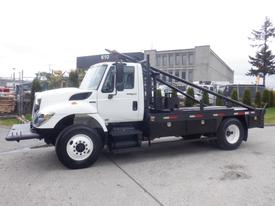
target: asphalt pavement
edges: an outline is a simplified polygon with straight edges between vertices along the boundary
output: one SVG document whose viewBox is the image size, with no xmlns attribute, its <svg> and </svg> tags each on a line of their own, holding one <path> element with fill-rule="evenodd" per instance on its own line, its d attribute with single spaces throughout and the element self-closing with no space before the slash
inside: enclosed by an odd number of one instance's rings
<svg viewBox="0 0 275 206">
<path fill-rule="evenodd" d="M 139 151 L 119 154 L 111 154 L 104 150 L 98 161 L 90 168 L 78 170 L 70 170 L 62 166 L 56 157 L 54 147 L 45 146 L 44 141 L 32 140 L 19 142 L 6 142 L 4 138 L 8 130 L 0 127 L 0 205 L 7 206 L 25 205 L 29 206 L 38 205 L 71 205 L 75 206 L 112 205 L 126 206 L 131 205 L 173 205 L 205 206 L 222 205 L 275 206 L 275 127 L 267 127 L 263 129 L 250 129 L 248 142 L 244 142 L 239 149 L 232 151 L 222 151 L 209 144 L 184 143 L 179 140 L 173 142 L 153 144 L 151 148 L 145 147 Z"/>
</svg>

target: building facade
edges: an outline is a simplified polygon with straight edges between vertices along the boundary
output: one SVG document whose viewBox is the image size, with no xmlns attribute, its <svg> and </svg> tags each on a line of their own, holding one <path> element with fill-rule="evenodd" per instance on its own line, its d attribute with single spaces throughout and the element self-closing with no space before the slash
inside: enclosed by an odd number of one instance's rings
<svg viewBox="0 0 275 206">
<path fill-rule="evenodd" d="M 150 59 L 150 63 L 152 66 L 174 75 L 189 81 L 227 81 L 233 84 L 234 78 L 234 71 L 216 54 L 210 48 L 210 46 L 198 46 L 194 48 L 189 49 L 173 50 L 160 51 L 154 50 L 145 50 L 144 53 L 145 56 L 149 55 Z M 172 82 L 172 81 L 169 77 L 167 80 L 165 76 L 160 77 L 164 80 Z"/>
<path fill-rule="evenodd" d="M 89 69 L 90 66 L 101 62 L 111 62 L 116 61 L 117 57 L 115 55 L 111 54 L 103 54 L 99 55 L 85 56 L 77 57 L 77 69 L 81 69 L 85 70 Z M 144 53 L 140 52 L 133 52 L 129 53 L 123 53 L 139 61 L 143 60 L 144 58 Z"/>
</svg>

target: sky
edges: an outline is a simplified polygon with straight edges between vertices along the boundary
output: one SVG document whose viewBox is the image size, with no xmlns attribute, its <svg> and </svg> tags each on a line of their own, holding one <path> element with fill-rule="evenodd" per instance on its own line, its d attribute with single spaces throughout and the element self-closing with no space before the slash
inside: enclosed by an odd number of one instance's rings
<svg viewBox="0 0 275 206">
<path fill-rule="evenodd" d="M 275 26 L 275 1 L 269 0 L 258 1 L 254 0 L 247 1 L 233 0 L 228 1 L 216 0 L 168 0 L 86 0 L 44 0 L 12 0 L 6 1 L 0 0 L 0 77 L 11 77 L 14 68 L 17 77 L 20 71 L 24 70 L 24 77 L 33 77 L 37 71 L 49 71 L 49 69 L 69 71 L 76 68 L 76 57 L 105 53 L 105 48 L 114 49 L 121 52 L 143 51 L 147 49 L 165 50 L 190 48 L 202 45 L 209 45 L 235 72 L 235 83 L 255 83 L 255 78 L 244 76 L 250 67 L 248 60 L 248 55 L 252 55 L 256 52 L 250 45 L 248 38 L 253 28 L 258 30 L 263 23 L 266 16 L 270 17 Z M 267 85 L 275 88 L 275 75 L 267 78 Z M 270 48 L 275 52 L 275 38 Z"/>
</svg>

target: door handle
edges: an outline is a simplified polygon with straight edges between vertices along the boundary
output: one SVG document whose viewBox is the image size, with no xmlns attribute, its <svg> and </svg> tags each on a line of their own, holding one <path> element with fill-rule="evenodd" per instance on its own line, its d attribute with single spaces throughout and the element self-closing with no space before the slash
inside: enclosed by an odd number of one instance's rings
<svg viewBox="0 0 275 206">
<path fill-rule="evenodd" d="M 133 111 L 137 111 L 138 107 L 138 102 L 137 101 L 133 101 L 132 106 Z"/>
</svg>

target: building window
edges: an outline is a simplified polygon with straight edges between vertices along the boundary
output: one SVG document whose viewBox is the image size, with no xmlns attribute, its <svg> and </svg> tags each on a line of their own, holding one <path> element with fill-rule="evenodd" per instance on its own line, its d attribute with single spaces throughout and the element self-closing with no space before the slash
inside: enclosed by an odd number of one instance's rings
<svg viewBox="0 0 275 206">
<path fill-rule="evenodd" d="M 167 66 L 167 56 L 165 54 L 162 58 L 163 62 L 162 61 L 163 65 L 163 66 Z"/>
<path fill-rule="evenodd" d="M 175 64 L 177 65 L 181 65 L 181 61 L 182 63 L 180 55 L 178 54 L 176 54 Z"/>
<path fill-rule="evenodd" d="M 172 83 L 172 79 L 173 78 L 169 77 L 169 82 Z M 167 72 L 172 75 L 173 75 L 173 72 L 171 71 Z"/>
<path fill-rule="evenodd" d="M 156 58 L 156 65 L 159 66 L 161 65 L 161 59 L 160 55 L 157 55 Z"/>
<path fill-rule="evenodd" d="M 171 67 L 174 63 L 173 59 L 173 55 L 169 55 L 169 64 Z"/>
<path fill-rule="evenodd" d="M 180 77 L 179 74 L 179 70 L 175 70 L 175 76 Z M 176 81 L 177 81 L 177 80 L 176 79 Z"/>
<path fill-rule="evenodd" d="M 189 70 L 188 73 L 188 80 L 192 82 L 193 80 L 193 70 Z"/>
<path fill-rule="evenodd" d="M 187 65 L 187 57 L 185 53 L 183 56 L 182 54 L 182 63 L 183 65 Z"/>
<path fill-rule="evenodd" d="M 194 63 L 194 54 L 189 54 L 188 57 L 188 61 L 189 65 L 193 65 Z"/>
<path fill-rule="evenodd" d="M 166 81 L 166 76 L 165 75 L 161 75 L 163 76 L 161 77 L 163 81 Z"/>
<path fill-rule="evenodd" d="M 181 78 L 185 80 L 186 78 L 186 71 L 182 71 L 181 74 Z"/>
</svg>

